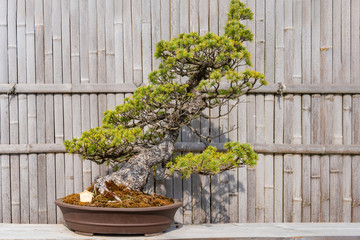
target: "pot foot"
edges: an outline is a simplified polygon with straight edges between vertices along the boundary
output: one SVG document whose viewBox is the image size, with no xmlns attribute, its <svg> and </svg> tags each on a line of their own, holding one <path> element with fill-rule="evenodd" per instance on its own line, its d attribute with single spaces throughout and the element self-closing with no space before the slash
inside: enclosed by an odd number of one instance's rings
<svg viewBox="0 0 360 240">
<path fill-rule="evenodd" d="M 158 232 L 158 233 L 144 234 L 145 237 L 149 237 L 161 235 L 164 233 L 162 232 Z"/>
<path fill-rule="evenodd" d="M 76 231 L 74 232 L 80 235 L 89 236 L 93 236 L 94 234 L 95 233 L 86 232 Z"/>
</svg>

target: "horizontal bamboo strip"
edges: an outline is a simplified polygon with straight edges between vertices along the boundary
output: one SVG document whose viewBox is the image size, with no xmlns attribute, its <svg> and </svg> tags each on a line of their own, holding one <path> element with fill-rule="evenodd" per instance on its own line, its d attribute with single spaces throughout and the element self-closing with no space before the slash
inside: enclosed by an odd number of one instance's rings
<svg viewBox="0 0 360 240">
<path fill-rule="evenodd" d="M 0 93 L 29 93 L 27 94 L 46 93 L 50 94 L 55 93 L 87 93 L 129 93 L 134 92 L 137 87 L 134 83 L 124 83 L 122 84 L 18 84 L 14 86 L 13 84 L 0 84 Z"/>
<path fill-rule="evenodd" d="M 130 93 L 134 92 L 136 88 L 143 84 L 127 83 L 121 83 L 119 84 L 19 84 L 15 85 L 11 84 L 0 84 L 0 94 L 17 93 L 29 94 L 44 93 L 52 94 L 53 93 L 94 93 Z M 279 84 L 270 84 L 254 90 L 249 93 L 261 93 L 274 94 L 278 93 L 289 94 L 360 94 L 360 84 L 334 84 L 330 85 L 320 84 L 294 84 L 284 85 L 283 83 L 280 91 Z M 226 88 L 226 83 L 222 87 Z"/>
<path fill-rule="evenodd" d="M 360 155 L 360 149 L 358 145 L 335 145 L 331 144 L 325 145 L 301 144 L 252 144 L 254 150 L 259 153 L 274 154 L 321 154 L 333 154 L 356 155 Z M 65 151 L 63 144 L 0 144 L 0 154 L 23 154 L 46 153 L 64 153 Z M 197 152 L 202 151 L 204 147 L 203 143 L 197 142 L 179 142 L 175 144 L 175 151 L 180 152 Z M 219 150 L 224 150 L 223 143 L 215 143 L 211 145 L 218 147 Z"/>
</svg>

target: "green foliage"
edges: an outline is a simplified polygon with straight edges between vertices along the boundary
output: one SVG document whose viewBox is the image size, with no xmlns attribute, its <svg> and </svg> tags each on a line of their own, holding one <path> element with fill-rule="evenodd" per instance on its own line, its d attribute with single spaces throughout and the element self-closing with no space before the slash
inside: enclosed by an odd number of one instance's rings
<svg viewBox="0 0 360 240">
<path fill-rule="evenodd" d="M 103 121 L 103 126 L 86 131 L 78 138 L 65 142 L 66 149 L 71 153 L 80 153 L 84 159 L 88 159 L 100 164 L 105 162 L 114 166 L 119 166 L 119 162 L 125 161 L 137 153 L 161 143 L 170 132 L 178 132 L 181 127 L 190 125 L 191 121 L 201 116 L 206 117 L 203 110 L 221 106 L 258 86 L 267 84 L 263 74 L 247 68 L 252 66 L 251 56 L 243 44 L 247 41 L 252 41 L 254 35 L 239 21 L 244 20 L 252 20 L 254 14 L 240 0 L 232 0 L 230 6 L 224 35 L 218 36 L 210 31 L 202 36 L 197 33 L 182 33 L 177 37 L 167 41 L 162 40 L 156 44 L 155 57 L 161 60 L 158 68 L 149 74 L 149 85 L 140 87 L 134 92 L 133 96 L 125 99 L 123 104 L 119 105 L 113 110 L 106 111 Z M 173 170 L 180 170 L 186 175 L 196 172 L 211 174 L 245 164 L 255 165 L 257 157 L 248 144 L 227 143 L 225 147 L 229 150 L 225 153 L 217 152 L 215 148 L 210 147 L 201 154 L 179 157 L 168 166 Z M 227 82 L 226 87 L 220 87 L 220 82 Z M 241 72 L 236 71 L 240 66 L 246 69 Z M 179 83 L 179 76 L 183 78 Z"/>
<path fill-rule="evenodd" d="M 235 168 L 243 165 L 247 165 L 251 166 L 255 165 L 258 158 L 257 154 L 253 151 L 249 144 L 241 144 L 238 142 L 228 142 L 224 145 L 227 152 L 221 152 L 217 151 L 216 147 L 210 146 L 204 150 L 201 154 L 197 154 L 189 153 L 185 155 L 179 156 L 174 159 L 170 162 L 167 165 L 171 172 L 177 171 L 181 172 L 183 176 L 189 177 L 191 174 L 200 173 L 200 174 L 213 175 L 229 169 Z"/>
</svg>

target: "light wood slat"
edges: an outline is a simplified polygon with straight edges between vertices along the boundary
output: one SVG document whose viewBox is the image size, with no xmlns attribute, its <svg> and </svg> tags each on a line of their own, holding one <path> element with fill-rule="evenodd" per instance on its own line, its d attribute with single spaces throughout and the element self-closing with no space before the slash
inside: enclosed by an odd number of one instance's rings
<svg viewBox="0 0 360 240">
<path fill-rule="evenodd" d="M 292 222 L 301 222 L 302 203 L 302 193 L 301 191 L 302 187 L 301 183 L 302 171 L 302 160 L 301 155 L 293 155 L 293 184 L 292 188 L 293 188 L 292 198 L 293 204 L 293 215 Z M 294 95 L 293 109 L 292 118 L 292 123 L 293 133 L 291 142 L 295 144 L 302 144 L 301 114 L 301 96 L 298 95 Z"/>
<path fill-rule="evenodd" d="M 229 189 L 229 205 L 228 209 L 229 215 L 229 222 L 234 223 L 239 222 L 239 206 L 238 208 L 239 200 L 238 173 L 238 169 L 233 169 L 228 171 Z M 235 100 L 231 100 L 229 104 L 229 106 L 230 110 L 233 106 L 235 108 L 230 112 L 229 119 L 229 124 L 228 122 L 229 128 L 230 128 L 234 126 L 238 126 L 238 110 L 236 106 L 235 105 Z M 238 134 L 236 130 L 229 132 L 229 136 L 228 141 L 232 141 L 234 142 L 238 140 Z"/>
<path fill-rule="evenodd" d="M 265 201 L 265 210 L 264 215 L 265 213 L 264 220 L 266 222 L 274 222 L 274 170 L 273 172 L 274 166 L 274 155 L 265 155 L 264 172 L 265 186 L 264 184 L 265 197 L 264 195 Z M 274 135 L 274 95 L 265 95 L 265 114 L 264 119 L 266 119 L 267 124 L 264 123 L 265 127 L 265 135 L 264 139 L 265 144 L 273 143 Z"/>
<path fill-rule="evenodd" d="M 70 0 L 66 0 L 61 2 L 61 11 L 62 43 L 62 52 L 63 74 L 63 83 L 72 83 L 71 72 L 71 45 L 70 38 L 71 40 L 70 32 Z M 74 167 L 73 156 L 69 154 L 65 154 L 64 159 L 64 195 L 68 195 L 74 192 L 74 176 L 73 178 L 74 171 Z M 70 95 L 63 95 L 64 126 L 64 140 L 68 140 L 72 138 L 72 99 Z M 57 216 L 61 215 L 57 211 Z"/>
<path fill-rule="evenodd" d="M 1 155 L 1 188 L 2 218 L 2 222 L 7 223 L 11 223 L 11 202 L 10 171 L 10 155 Z M 10 122 L 8 97 L 2 95 L 0 98 L 0 105 L 1 115 L 0 130 L 1 128 L 0 136 L 1 144 L 9 144 L 10 138 L 10 133 L 9 128 Z"/>
<path fill-rule="evenodd" d="M 284 82 L 287 84 L 293 83 L 294 58 L 293 43 L 294 45 L 294 36 L 293 15 L 293 1 L 287 1 L 285 0 L 284 3 L 284 56 L 286 60 L 284 63 Z"/>
<path fill-rule="evenodd" d="M 247 204 L 247 221 L 250 222 L 256 222 L 255 215 L 255 210 L 256 206 L 255 204 L 256 190 L 256 186 L 253 185 L 256 181 L 256 175 L 255 168 L 250 167 L 248 168 L 247 169 Z M 247 142 L 252 143 L 256 142 L 255 141 L 256 132 L 255 117 L 255 96 L 247 96 Z"/>
<path fill-rule="evenodd" d="M 311 41 L 312 45 L 311 49 L 312 61 L 311 60 L 312 66 L 312 81 L 310 81 L 314 84 L 319 84 L 320 82 L 320 29 L 320 14 L 321 10 L 320 1 L 312 1 L 312 12 L 311 10 L 312 17 L 311 22 L 312 20 L 312 29 L 311 33 L 312 39 Z"/>
<path fill-rule="evenodd" d="M 105 58 L 106 64 L 106 80 L 107 84 L 115 83 L 115 40 L 114 27 L 115 29 L 114 19 L 115 5 L 114 0 L 106 0 L 105 5 L 105 46 L 106 60 Z M 115 109 L 115 94 L 106 94 L 106 109 Z M 103 167 L 101 171 L 107 171 L 107 167 Z M 117 69 L 123 66 L 116 66 L 116 70 Z M 102 175 L 105 175 L 105 172 L 101 172 Z"/>
<path fill-rule="evenodd" d="M 142 15 L 142 9 L 141 4 L 142 0 L 132 0 L 131 2 L 131 6 L 132 12 L 131 17 L 132 37 L 132 47 L 133 47 L 132 51 L 133 61 L 133 80 L 130 82 L 133 82 L 137 84 L 143 82 L 143 78 L 142 74 L 143 72 L 142 61 L 142 37 L 141 33 L 142 29 L 142 18 L 141 13 Z M 148 39 L 143 39 L 145 41 Z M 125 77 L 125 81 L 127 80 Z"/>
<path fill-rule="evenodd" d="M 302 155 L 302 222 L 311 222 L 311 157 L 308 155 Z M 308 95 L 304 95 L 302 98 L 302 144 L 311 144 L 311 97 Z"/>
<path fill-rule="evenodd" d="M 44 5 L 44 40 L 45 62 L 45 83 L 50 84 L 54 83 L 54 77 L 59 74 L 59 69 L 56 70 L 56 74 L 54 74 L 54 69 L 53 67 L 55 63 L 59 66 L 59 61 L 55 59 L 54 55 L 53 42 L 54 36 L 57 36 L 59 38 L 57 30 L 53 30 L 55 24 L 58 16 L 53 17 L 53 14 L 56 14 L 56 8 L 57 10 L 56 2 L 48 1 Z M 55 158 L 54 154 L 47 154 L 41 157 L 47 158 L 45 159 L 46 165 L 44 166 L 46 177 L 46 185 L 47 187 L 45 192 L 47 204 L 47 211 L 46 222 L 56 223 L 56 207 L 50 203 L 54 202 L 56 188 L 55 183 L 56 179 L 55 174 Z M 45 143 L 54 143 L 55 139 L 54 110 L 54 97 L 51 93 L 45 96 Z M 59 49 L 57 45 L 57 52 Z M 56 56 L 58 58 L 58 51 Z M 54 3 L 54 9 L 52 8 Z"/>
<path fill-rule="evenodd" d="M 125 36 L 123 32 L 124 30 L 123 15 L 123 1 L 119 0 L 114 0 L 114 19 L 113 17 L 114 25 L 114 55 L 115 53 L 114 61 L 115 73 L 114 71 L 115 82 L 124 83 L 124 51 L 123 47 L 124 43 L 124 36 Z M 130 63 L 129 66 L 132 62 L 131 58 L 126 60 Z M 128 48 L 132 48 L 130 47 L 132 46 L 127 43 Z M 126 29 L 128 32 L 128 27 L 126 22 Z"/>
<path fill-rule="evenodd" d="M 351 190 L 351 179 L 352 169 L 351 171 L 352 166 L 351 162 L 352 162 L 351 156 L 343 156 L 342 175 L 342 207 L 343 211 L 341 220 L 345 222 L 351 222 L 351 203 L 352 205 L 351 197 L 352 199 Z M 346 94 L 343 98 L 343 144 L 352 144 L 352 113 L 351 109 L 352 105 L 352 97 Z"/>
<path fill-rule="evenodd" d="M 238 222 L 243 223 L 247 222 L 247 168 L 245 167 L 240 167 L 242 168 L 238 168 L 238 195 L 239 193 L 238 200 L 239 200 L 238 205 Z M 238 130 L 238 134 L 237 138 L 240 143 L 242 143 L 246 142 L 247 136 L 247 109 L 246 96 L 241 96 L 240 98 L 240 102 L 237 108 L 237 112 L 238 116 L 237 117 L 239 129 Z"/>
<path fill-rule="evenodd" d="M 114 42 L 115 38 L 114 33 L 114 0 L 105 0 L 105 43 L 106 49 L 105 47 L 106 69 L 106 82 L 109 83 L 114 83 L 115 81 L 114 77 L 115 77 L 114 73 L 115 69 L 115 47 Z M 120 66 L 116 66 L 119 67 L 120 69 Z"/>
<path fill-rule="evenodd" d="M 124 82 L 129 83 L 134 81 L 134 74 L 133 69 L 134 71 L 133 61 L 134 59 L 133 54 L 133 50 L 135 46 L 133 46 L 133 29 L 131 24 L 132 16 L 131 18 L 132 8 L 132 1 L 130 0 L 124 0 L 122 1 L 123 7 L 122 6 L 123 26 L 123 46 L 126 46 L 123 50 L 124 58 L 124 63 L 126 62 L 130 64 L 124 64 Z"/>
<path fill-rule="evenodd" d="M 320 222 L 320 208 L 321 204 L 320 185 L 320 156 L 312 156 L 311 159 L 311 222 Z M 320 114 L 321 108 L 321 95 L 312 96 L 312 104 L 311 108 L 312 112 L 312 129 L 311 144 L 320 144 L 322 139 L 321 132 L 321 118 Z"/>
<path fill-rule="evenodd" d="M 51 164 L 49 169 L 54 168 L 48 175 L 53 174 L 55 179 L 51 179 L 50 183 L 54 182 L 54 184 L 56 191 L 52 190 L 53 186 L 48 186 L 48 196 L 48 222 L 51 223 L 62 222 L 63 220 L 60 210 L 51 204 L 56 198 L 60 198 L 65 196 L 65 175 L 64 171 L 65 167 L 64 158 L 64 154 L 60 153 L 55 154 L 54 164 Z M 67 71 L 68 66 L 62 67 L 63 60 L 62 55 L 62 36 L 61 13 L 61 3 L 57 1 L 53 3 L 52 19 L 53 23 L 53 34 L 54 76 L 54 83 L 59 84 L 63 83 L 63 70 Z M 63 98 L 61 94 L 54 94 L 54 123 L 55 143 L 62 143 L 64 140 L 63 136 L 65 131 L 63 130 L 64 124 Z M 53 211 L 56 218 L 53 219 L 51 216 Z"/>
<path fill-rule="evenodd" d="M 256 222 L 264 222 L 265 218 L 265 201 L 264 197 L 265 189 L 265 178 L 264 180 L 265 172 L 265 156 L 262 154 L 258 154 L 259 159 L 256 166 L 256 198 L 255 203 L 256 211 L 255 209 L 256 218 Z M 265 110 L 265 101 L 264 95 L 256 95 L 256 112 L 255 110 L 256 118 L 256 143 L 264 143 L 265 127 L 265 118 L 264 114 Z"/>
<path fill-rule="evenodd" d="M 321 185 L 321 204 L 320 221 L 326 222 L 330 220 L 330 165 L 330 156 L 321 156 L 321 181 L 320 179 Z M 331 144 L 333 141 L 333 125 L 334 95 L 327 95 L 323 98 L 321 126 L 323 133 L 323 143 L 327 144 Z"/>
<path fill-rule="evenodd" d="M 7 2 L 6 0 L 2 0 L 0 3 L 0 55 L 0 83 L 5 84 L 3 83 L 8 83 L 8 53 L 7 55 L 8 49 L 8 39 L 7 34 L 8 36 L 7 25 Z"/>
<path fill-rule="evenodd" d="M 141 31 L 141 42 L 142 48 L 141 46 L 142 52 L 141 54 L 142 58 L 142 81 L 140 82 L 147 83 L 148 83 L 148 76 L 151 71 L 152 65 L 152 48 L 151 35 L 152 37 L 151 28 L 151 1 L 146 0 L 142 0 L 142 10 Z"/>
<path fill-rule="evenodd" d="M 17 55 L 17 14 L 16 1 L 8 2 L 7 7 L 8 14 L 7 15 L 7 37 L 8 53 L 7 51 L 8 59 L 7 65 L 8 67 L 8 79 L 9 83 L 13 84 L 18 82 Z M 20 164 L 18 155 L 11 155 L 9 164 L 10 170 L 10 177 L 7 181 L 10 183 L 10 189 L 9 194 L 11 205 L 10 212 L 11 210 L 11 222 L 20 223 L 20 183 L 19 168 Z M 18 143 L 18 124 L 18 98 L 16 97 L 8 98 L 9 116 L 9 128 L 10 134 L 9 138 L 10 144 L 14 144 Z"/>
<path fill-rule="evenodd" d="M 72 84 L 80 84 L 81 80 L 80 59 L 80 31 L 84 31 L 80 27 L 80 11 L 79 13 L 80 4 L 78 0 L 70 0 L 70 20 L 71 24 L 70 28 L 71 46 L 71 78 Z M 72 97 L 72 127 L 73 137 L 79 137 L 81 134 L 81 109 L 80 104 L 81 98 L 79 94 L 74 94 Z M 73 174 L 74 176 L 74 192 L 80 192 L 83 190 L 82 179 L 82 171 L 78 170 L 82 168 L 82 161 L 80 155 L 74 155 L 74 170 L 77 169 Z"/>
<path fill-rule="evenodd" d="M 284 50 L 284 6 L 284 0 L 277 0 L 275 3 L 275 10 L 276 24 L 275 29 L 276 33 L 275 46 L 275 52 L 276 56 L 275 63 L 275 83 L 284 83 L 285 72 L 284 63 L 285 63 L 284 56 L 285 51 Z M 283 221 L 283 155 L 275 155 L 274 164 L 274 221 L 279 222 Z M 274 114 L 275 118 L 274 129 L 274 137 L 275 143 L 283 143 L 283 109 L 283 105 L 284 99 L 280 94 L 275 97 L 275 110 Z"/>
<path fill-rule="evenodd" d="M 293 200 L 294 196 L 293 188 L 294 178 L 294 163 L 293 165 L 294 155 L 284 154 L 283 173 L 283 188 L 284 194 L 283 199 L 284 209 L 283 218 L 284 216 L 283 222 L 292 222 L 294 218 L 294 204 Z M 284 100 L 284 143 L 289 144 L 292 142 L 293 133 L 293 129 L 294 121 L 293 123 L 294 105 L 294 95 L 287 95 Z"/>
<path fill-rule="evenodd" d="M 34 25 L 34 2 L 35 1 L 31 0 L 26 3 L 26 65 L 26 69 L 27 83 L 35 83 L 35 51 L 34 47 L 29 47 L 34 45 L 34 38 L 35 34 Z M 30 154 L 28 157 L 28 167 L 29 171 L 28 175 L 28 185 L 29 197 L 27 200 L 29 207 L 29 223 L 38 223 L 38 214 L 37 207 L 38 203 L 37 178 L 37 163 L 36 154 Z M 27 102 L 27 117 L 28 127 L 27 131 L 28 137 L 28 143 L 36 143 L 36 119 L 33 117 L 36 116 L 36 105 L 35 101 L 36 99 L 35 95 L 29 94 Z"/>
<path fill-rule="evenodd" d="M 284 194 L 283 198 L 284 210 L 283 217 L 284 217 L 283 221 L 286 222 L 292 222 L 293 220 L 293 193 L 292 189 L 293 183 L 293 160 L 292 156 L 288 154 L 284 156 L 284 161 L 283 165 L 284 169 L 283 168 L 284 174 L 283 172 L 284 178 L 283 188 Z"/>
<path fill-rule="evenodd" d="M 336 222 L 340 221 L 342 213 L 342 182 L 341 183 L 342 177 L 342 165 L 343 157 L 340 155 L 331 155 L 330 158 L 330 222 Z M 334 103 L 333 107 L 334 111 L 333 116 L 333 144 L 340 145 L 343 143 L 343 130 L 342 126 L 343 110 L 343 101 L 342 96 L 335 95 L 334 98 Z"/>
<path fill-rule="evenodd" d="M 29 159 L 27 155 L 20 155 L 20 165 L 19 163 L 20 173 L 20 211 L 21 223 L 29 223 L 30 220 L 29 211 Z M 19 144 L 28 144 L 28 126 L 27 95 L 19 95 L 18 99 L 19 103 Z M 26 72 L 26 69 L 21 70 Z M 21 68 L 19 64 L 19 71 Z"/>
<path fill-rule="evenodd" d="M 355 83 L 355 84 L 360 82 L 359 78 L 360 78 L 360 67 L 356 67 L 360 65 L 360 40 L 358 36 L 360 35 L 360 14 L 358 14 L 360 10 L 360 2 L 358 1 L 352 0 L 351 3 L 351 25 L 350 23 L 351 29 L 351 65 L 350 63 L 351 69 L 351 83 Z"/>
<path fill-rule="evenodd" d="M 161 3 L 160 0 L 151 0 L 151 34 L 152 34 L 151 38 L 152 58 L 152 70 L 155 70 L 160 62 L 160 59 L 156 59 L 154 53 L 155 55 L 156 43 L 160 41 L 161 37 L 161 21 L 160 23 L 161 15 L 161 7 L 159 7 Z"/>
<path fill-rule="evenodd" d="M 26 8 L 25 1 L 18 1 L 17 8 L 16 19 L 17 29 L 18 55 L 17 59 L 18 71 L 18 82 L 26 83 L 26 28 Z M 20 223 L 29 223 L 29 187 L 28 183 L 29 175 L 29 165 L 28 156 L 24 155 L 20 155 L 19 166 L 20 197 Z M 19 107 L 19 143 L 27 143 L 27 99 L 26 95 L 19 95 L 18 99 Z"/>
<path fill-rule="evenodd" d="M 98 79 L 98 83 L 107 83 L 107 79 L 106 74 L 107 70 L 106 65 L 106 28 L 105 24 L 106 20 L 106 0 L 101 0 L 96 2 L 97 16 L 97 29 L 98 41 L 97 48 L 98 58 L 97 65 Z M 107 99 L 106 94 L 98 94 L 98 115 L 97 119 L 98 125 L 101 125 L 102 120 L 104 115 L 104 113 L 107 109 Z M 104 164 L 96 167 L 98 170 L 97 176 L 98 175 L 106 175 L 108 167 Z M 93 171 L 93 180 L 96 175 Z M 113 13 L 113 10 L 109 11 Z"/>
<path fill-rule="evenodd" d="M 45 83 L 45 79 L 44 48 L 44 18 L 43 20 L 44 13 L 43 4 L 41 0 L 36 0 L 35 3 L 35 49 L 36 70 L 35 68 L 36 76 L 36 83 L 42 84 Z M 47 191 L 46 184 L 46 159 L 45 154 L 39 154 L 37 157 L 38 161 L 37 162 L 38 200 L 38 219 L 39 223 L 47 223 L 47 199 L 46 195 Z M 45 95 L 36 95 L 36 113 L 37 117 L 36 119 L 37 143 L 45 143 Z"/>
<path fill-rule="evenodd" d="M 360 167 L 360 156 L 354 156 L 352 159 L 352 222 L 359 222 L 360 220 L 360 189 L 357 187 L 354 186 L 359 186 L 360 182 L 360 171 L 358 171 Z M 360 132 L 359 127 L 355 127 L 360 125 L 360 95 L 357 95 L 353 97 L 353 125 L 354 129 L 353 136 L 353 144 L 355 144 L 359 145 L 360 143 Z"/>
<path fill-rule="evenodd" d="M 20 175 L 19 177 L 20 162 L 19 155 L 10 155 L 10 175 L 11 179 L 10 183 L 11 193 L 11 201 L 12 223 L 20 223 Z M 16 96 L 9 99 L 9 107 L 10 129 L 10 144 L 17 144 L 19 141 L 18 133 L 19 134 L 18 110 L 18 97 Z M 9 75 L 11 78 L 11 71 L 9 71 Z"/>
</svg>

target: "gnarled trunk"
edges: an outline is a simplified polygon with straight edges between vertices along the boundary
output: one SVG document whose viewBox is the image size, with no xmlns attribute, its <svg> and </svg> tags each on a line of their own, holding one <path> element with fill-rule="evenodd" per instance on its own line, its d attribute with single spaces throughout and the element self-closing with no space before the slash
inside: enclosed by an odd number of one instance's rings
<svg viewBox="0 0 360 240">
<path fill-rule="evenodd" d="M 113 182 L 118 185 L 124 185 L 130 189 L 142 191 L 147 181 L 150 172 L 152 167 L 160 163 L 164 163 L 168 162 L 171 158 L 174 151 L 174 143 L 178 136 L 178 131 L 175 131 L 168 133 L 163 142 L 151 148 L 144 148 L 140 153 L 133 156 L 128 161 L 123 164 L 119 170 L 113 173 L 103 177 L 96 179 L 94 184 L 95 190 L 103 194 L 108 191 L 109 191 L 106 186 L 106 182 Z"/>
</svg>

